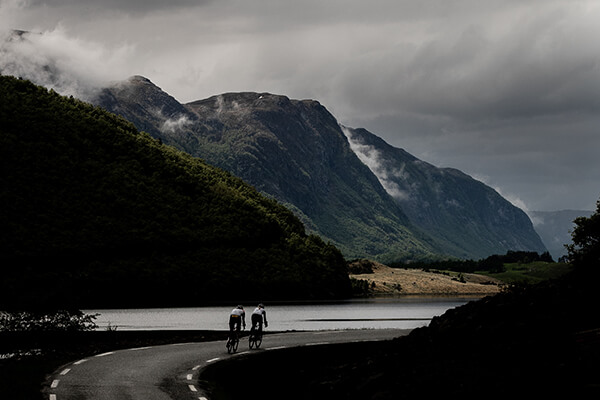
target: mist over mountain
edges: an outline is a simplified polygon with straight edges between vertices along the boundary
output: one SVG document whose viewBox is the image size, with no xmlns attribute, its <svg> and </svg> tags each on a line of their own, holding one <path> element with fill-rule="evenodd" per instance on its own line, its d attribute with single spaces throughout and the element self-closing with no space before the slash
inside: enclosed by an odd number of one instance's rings
<svg viewBox="0 0 600 400">
<path fill-rule="evenodd" d="M 419 160 L 402 150 L 393 148 L 369 131 L 342 127 L 326 108 L 315 100 L 292 100 L 284 96 L 262 93 L 228 93 L 182 105 L 147 79 L 138 76 L 105 89 L 95 102 L 110 111 L 121 115 L 157 138 L 232 173 L 291 208 L 310 230 L 331 241 L 342 250 L 346 257 L 369 257 L 384 261 L 406 260 L 443 256 L 475 259 L 512 250 L 546 251 L 526 214 L 503 198 L 494 190 L 456 170 L 438 168 Z M 364 151 L 368 147 L 385 155 L 383 164 L 375 168 Z"/>
<path fill-rule="evenodd" d="M 461 258 L 483 258 L 491 254 L 503 254 L 509 250 L 522 250 L 527 249 L 541 253 L 545 251 L 544 245 L 536 233 L 528 216 L 488 186 L 456 169 L 448 168 L 439 168 L 416 158 L 404 150 L 392 147 L 380 138 L 364 129 L 343 128 L 353 149 L 378 178 L 387 191 L 400 205 L 411 221 L 425 231 L 450 253 Z"/>
<path fill-rule="evenodd" d="M 64 32 L 59 31 L 40 33 L 21 30 L 11 30 L 3 25 L 0 29 L 0 75 L 19 77 L 53 90 L 63 95 L 76 97 L 81 100 L 88 101 L 96 96 L 99 90 L 114 78 L 109 77 L 113 74 L 109 54 L 75 39 L 68 39 Z"/>
</svg>

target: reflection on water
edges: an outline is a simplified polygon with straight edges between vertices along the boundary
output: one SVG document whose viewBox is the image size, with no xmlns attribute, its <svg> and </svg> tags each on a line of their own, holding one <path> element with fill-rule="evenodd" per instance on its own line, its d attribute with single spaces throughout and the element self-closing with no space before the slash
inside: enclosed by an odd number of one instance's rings
<svg viewBox="0 0 600 400">
<path fill-rule="evenodd" d="M 388 328 L 411 329 L 427 325 L 432 317 L 443 314 L 446 310 L 465 304 L 473 298 L 408 298 L 355 300 L 322 304 L 307 303 L 303 304 L 265 304 L 269 323 L 269 330 L 316 330 L 339 329 L 379 329 Z M 96 321 L 101 331 L 111 327 L 120 330 L 227 330 L 229 313 L 235 304 L 230 306 L 185 308 L 94 310 L 85 310 L 86 313 L 100 313 Z M 254 308 L 255 304 L 246 304 L 245 308 L 247 313 L 246 322 L 250 324 L 250 314 Z"/>
</svg>

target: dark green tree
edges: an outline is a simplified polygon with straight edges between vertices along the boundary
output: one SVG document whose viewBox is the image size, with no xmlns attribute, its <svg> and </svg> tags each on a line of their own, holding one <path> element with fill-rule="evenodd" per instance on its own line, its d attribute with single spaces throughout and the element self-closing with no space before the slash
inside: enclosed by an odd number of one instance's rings
<svg viewBox="0 0 600 400">
<path fill-rule="evenodd" d="M 599 199 L 595 213 L 588 217 L 579 217 L 574 220 L 575 227 L 571 233 L 572 239 L 572 243 L 567 246 L 569 260 L 578 268 L 582 268 L 598 270 L 598 265 L 600 262 L 600 201 Z"/>
</svg>

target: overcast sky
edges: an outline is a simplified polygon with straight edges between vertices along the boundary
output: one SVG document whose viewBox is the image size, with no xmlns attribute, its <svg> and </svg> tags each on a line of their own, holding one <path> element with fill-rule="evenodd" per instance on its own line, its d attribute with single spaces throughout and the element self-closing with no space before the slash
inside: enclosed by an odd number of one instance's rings
<svg viewBox="0 0 600 400">
<path fill-rule="evenodd" d="M 504 0 L 418 0 L 293 0 L 0 0 L 0 30 L 19 29 L 42 33 L 29 49 L 15 50 L 14 46 L 0 47 L 0 66 L 26 76 L 36 64 L 52 57 L 79 82 L 98 84 L 139 74 L 144 76 L 183 103 L 226 92 L 252 91 L 282 94 L 294 99 L 318 99 L 343 125 L 365 128 L 392 144 L 436 166 L 457 168 L 491 186 L 523 210 L 594 209 L 600 193 L 600 1 Z"/>
</svg>

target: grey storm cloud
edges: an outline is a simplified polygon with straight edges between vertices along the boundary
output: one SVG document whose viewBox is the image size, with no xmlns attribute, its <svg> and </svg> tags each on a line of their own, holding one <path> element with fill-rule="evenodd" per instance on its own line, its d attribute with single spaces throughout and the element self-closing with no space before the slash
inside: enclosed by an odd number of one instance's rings
<svg viewBox="0 0 600 400">
<path fill-rule="evenodd" d="M 172 1 L 144 0 L 0 0 L 0 26 L 44 33 L 27 54 L 5 46 L 1 56 L 31 66 L 33 61 L 55 60 L 77 83 L 121 80 L 135 74 L 144 75 L 183 103 L 230 91 L 267 91 L 295 98 L 316 98 L 345 125 L 365 128 L 433 165 L 458 168 L 497 189 L 507 198 L 526 210 L 593 209 L 599 196 L 600 164 L 595 153 L 600 147 L 600 40 L 600 4 L 596 1 L 518 0 L 370 0 L 293 1 L 277 0 L 176 0 Z"/>
</svg>

